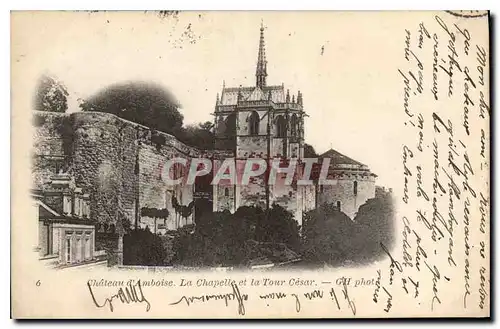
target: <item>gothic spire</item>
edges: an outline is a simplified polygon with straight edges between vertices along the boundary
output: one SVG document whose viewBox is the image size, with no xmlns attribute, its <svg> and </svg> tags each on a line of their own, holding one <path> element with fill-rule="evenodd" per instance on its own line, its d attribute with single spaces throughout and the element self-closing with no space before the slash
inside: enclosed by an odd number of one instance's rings
<svg viewBox="0 0 500 329">
<path fill-rule="evenodd" d="M 261 88 L 266 86 L 267 70 L 267 63 L 265 53 L 264 29 L 264 28 L 263 24 L 261 21 L 260 36 L 258 55 L 258 58 L 256 70 L 256 85 Z"/>
</svg>

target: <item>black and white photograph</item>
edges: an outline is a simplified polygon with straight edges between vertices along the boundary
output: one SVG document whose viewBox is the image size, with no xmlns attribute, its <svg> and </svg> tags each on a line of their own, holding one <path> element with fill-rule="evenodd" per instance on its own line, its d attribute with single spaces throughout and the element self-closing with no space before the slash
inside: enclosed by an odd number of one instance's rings
<svg viewBox="0 0 500 329">
<path fill-rule="evenodd" d="M 377 176 L 368 166 L 332 148 L 318 154 L 314 145 L 307 143 L 308 117 L 315 114 L 307 108 L 309 94 L 285 87 L 273 68 L 290 64 L 279 61 L 279 54 L 266 55 L 266 24 L 255 24 L 254 42 L 239 46 L 254 54 L 254 60 L 246 62 L 227 61 L 238 65 L 234 69 L 246 74 L 239 85 L 235 77 L 228 76 L 211 102 L 197 108 L 191 121 L 212 115 L 212 120 L 185 124 L 181 104 L 169 86 L 173 81 L 165 77 L 164 82 L 125 80 L 105 85 L 86 98 L 78 98 L 79 106 L 70 110 L 68 102 L 72 92 L 59 77 L 46 75 L 39 78 L 34 111 L 35 142 L 33 154 L 34 197 L 39 208 L 39 250 L 41 259 L 59 268 L 89 264 L 160 266 L 197 268 L 206 266 L 245 268 L 283 266 L 340 266 L 367 262 L 383 255 L 380 242 L 390 248 L 392 243 L 394 214 L 391 188 L 377 185 Z M 176 47 L 188 49 L 199 40 L 191 25 L 177 24 L 178 12 L 157 13 L 157 19 L 166 21 L 164 34 L 171 28 L 184 29 Z M 335 112 L 334 95 L 326 95 L 316 103 L 324 103 Z M 338 144 L 349 151 L 349 144 L 333 137 L 325 137 L 327 145 Z M 208 91 L 202 84 L 186 92 L 193 98 Z M 314 54 L 306 54 L 319 58 L 324 55 L 326 45 L 321 45 Z M 268 38 L 267 44 L 280 44 L 281 40 Z M 237 57 L 237 53 L 227 52 L 227 58 Z M 206 77 L 206 85 L 212 84 L 212 77 Z M 285 180 L 287 173 L 292 178 L 288 185 Z M 326 50 L 335 54 L 335 45 Z M 300 76 L 293 82 L 300 85 Z"/>
<path fill-rule="evenodd" d="M 339 316 L 408 316 L 404 304 L 417 303 L 421 315 L 460 315 L 457 305 L 463 306 L 463 315 L 485 314 L 489 285 L 489 40 L 487 11 L 398 12 L 201 11 L 84 11 L 12 12 L 13 124 L 18 123 L 19 153 L 18 175 L 23 177 L 24 195 L 13 201 L 14 217 L 22 217 L 23 226 L 13 227 L 15 237 L 25 231 L 22 242 L 32 265 L 46 278 L 78 277 L 79 294 L 91 315 L 106 311 L 147 317 L 146 312 L 157 312 L 161 297 L 151 291 L 166 283 L 176 291 L 168 304 L 184 315 L 207 303 L 225 305 L 232 317 L 263 309 L 265 317 L 288 312 L 298 317 L 321 316 L 327 307 L 339 309 Z M 269 306 L 274 298 L 296 302 L 285 311 Z M 126 313 L 130 303 L 134 304 L 138 313 Z M 225 287 L 224 293 L 211 291 L 204 290 Z M 373 303 L 376 310 L 361 310 Z M 210 306 L 197 314 L 210 314 Z"/>
</svg>

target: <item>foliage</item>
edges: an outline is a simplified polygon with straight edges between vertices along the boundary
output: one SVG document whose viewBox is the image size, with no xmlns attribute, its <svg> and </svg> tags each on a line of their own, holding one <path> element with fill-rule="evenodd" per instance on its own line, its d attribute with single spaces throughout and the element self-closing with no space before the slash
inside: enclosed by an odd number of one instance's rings
<svg viewBox="0 0 500 329">
<path fill-rule="evenodd" d="M 208 213 L 199 220 L 194 234 L 190 234 L 186 232 L 180 234 L 174 243 L 174 261 L 185 265 L 194 266 L 209 266 L 238 265 L 244 257 L 244 243 L 247 237 L 245 230 L 241 230 L 245 223 L 234 220 L 229 212 L 220 212 L 218 213 Z"/>
<path fill-rule="evenodd" d="M 256 240 L 266 242 L 276 242 L 285 244 L 294 251 L 300 251 L 301 247 L 300 242 L 300 228 L 292 213 L 280 206 L 276 204 L 273 207 L 265 211 L 264 216 L 258 218 L 256 229 Z"/>
<path fill-rule="evenodd" d="M 156 147 L 159 152 L 160 148 L 166 144 L 166 139 L 164 135 L 160 134 L 156 131 L 152 131 L 151 136 L 151 141 Z"/>
<path fill-rule="evenodd" d="M 81 102 L 80 106 L 83 111 L 95 111 L 111 113 L 123 118 L 146 126 L 153 130 L 152 137 L 152 142 L 158 148 L 165 144 L 165 137 L 157 132 L 156 130 L 171 134 L 185 144 L 203 149 L 213 149 L 214 145 L 214 135 L 212 131 L 212 123 L 208 121 L 203 123 L 188 125 L 183 127 L 183 116 L 179 111 L 180 105 L 173 95 L 162 87 L 154 84 L 141 82 L 129 82 L 109 86 L 88 99 Z"/>
<path fill-rule="evenodd" d="M 35 105 L 34 109 L 38 111 L 60 112 L 64 113 L 68 108 L 67 100 L 68 92 L 65 86 L 54 78 L 46 75 L 44 75 L 39 79 L 35 95 Z"/>
<path fill-rule="evenodd" d="M 74 141 L 74 137 L 75 132 L 74 127 L 74 117 L 54 117 L 54 125 L 57 132 L 61 137 L 63 145 L 63 151 L 65 155 L 73 154 Z"/>
<path fill-rule="evenodd" d="M 97 111 L 111 113 L 123 118 L 149 127 L 153 129 L 158 130 L 175 135 L 181 129 L 183 121 L 183 116 L 178 109 L 180 105 L 173 95 L 162 87 L 155 84 L 142 82 L 126 82 L 128 83 L 117 84 L 109 86 L 80 104 L 83 111 Z"/>
<path fill-rule="evenodd" d="M 389 250 L 394 246 L 394 218 L 395 214 L 394 209 L 393 198 L 391 193 L 382 193 L 377 197 L 369 200 L 359 208 L 358 212 L 355 218 L 355 222 L 361 226 L 361 231 L 363 242 L 359 244 L 357 251 L 358 255 L 358 261 L 364 262 L 387 256 L 379 244 L 383 244 Z"/>
<path fill-rule="evenodd" d="M 244 266 L 248 264 L 251 251 L 248 242 L 256 240 L 262 242 L 280 243 L 293 249 L 300 248 L 299 228 L 294 220 L 293 215 L 280 206 L 276 205 L 268 210 L 263 210 L 258 207 L 252 206 L 240 207 L 233 215 L 228 211 L 212 213 L 206 213 L 198 219 L 194 234 L 186 233 L 179 235 L 174 242 L 174 263 L 192 266 Z"/>
<path fill-rule="evenodd" d="M 149 228 L 141 229 L 131 231 L 123 237 L 123 261 L 124 265 L 162 266 L 167 265 L 164 260 L 165 258 L 165 252 L 162 240 L 159 236 L 152 233 Z"/>
<path fill-rule="evenodd" d="M 213 124 L 208 121 L 197 125 L 189 125 L 184 128 L 180 129 L 176 136 L 179 140 L 188 145 L 196 147 L 202 149 L 214 149 L 214 133 L 212 132 L 212 128 Z"/>
<path fill-rule="evenodd" d="M 318 155 L 315 150 L 313 146 L 309 144 L 305 143 L 304 144 L 304 158 L 317 158 L 318 156 Z"/>
<path fill-rule="evenodd" d="M 394 212 L 391 194 L 386 194 L 369 200 L 359 208 L 356 217 L 352 220 L 333 205 L 324 205 L 304 214 L 303 245 L 303 255 L 308 262 L 320 264 L 325 263 L 332 265 L 340 265 L 371 262 L 383 256 L 384 252 L 380 245 L 382 242 L 388 249 L 393 245 L 394 227 Z"/>
<path fill-rule="evenodd" d="M 173 255 L 173 264 L 197 267 L 210 266 L 248 266 L 257 256 L 262 255 L 274 262 L 292 253 L 300 254 L 305 263 L 320 265 L 327 264 L 337 266 L 370 262 L 385 256 L 381 243 L 389 249 L 393 246 L 394 222 L 394 211 L 391 194 L 378 194 L 376 198 L 371 199 L 361 206 L 354 221 L 331 204 L 321 206 L 304 214 L 302 233 L 292 214 L 276 203 L 272 208 L 265 210 L 255 206 L 240 207 L 233 215 L 228 211 L 212 213 L 208 207 L 198 218 L 194 229 L 184 227 L 172 233 L 175 237 L 172 243 Z M 156 262 L 165 257 L 165 249 L 152 244 L 161 242 L 150 242 L 141 246 L 140 238 L 146 234 L 139 230 L 139 236 L 129 248 L 133 250 L 134 259 Z M 141 215 L 159 218 L 164 215 L 161 209 L 141 208 Z M 151 249 L 153 254 L 150 259 L 138 249 Z"/>
<path fill-rule="evenodd" d="M 323 205 L 306 213 L 303 219 L 303 253 L 306 260 L 315 263 L 340 264 L 344 261 L 350 259 L 353 255 L 351 247 L 351 242 L 355 231 L 354 224 L 349 217 L 332 205 Z"/>
</svg>

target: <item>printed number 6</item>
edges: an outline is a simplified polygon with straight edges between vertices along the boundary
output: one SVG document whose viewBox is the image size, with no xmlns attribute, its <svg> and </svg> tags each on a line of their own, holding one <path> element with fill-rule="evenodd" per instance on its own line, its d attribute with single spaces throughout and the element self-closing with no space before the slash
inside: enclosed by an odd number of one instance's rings
<svg viewBox="0 0 500 329">
<path fill-rule="evenodd" d="M 41 284 L 41 282 L 39 279 L 36 283 L 36 285 L 38 288 Z"/>
</svg>

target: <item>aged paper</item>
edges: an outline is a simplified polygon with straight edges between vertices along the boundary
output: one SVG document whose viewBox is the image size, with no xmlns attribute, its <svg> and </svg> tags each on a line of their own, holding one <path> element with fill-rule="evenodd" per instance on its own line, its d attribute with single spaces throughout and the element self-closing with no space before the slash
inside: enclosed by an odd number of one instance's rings
<svg viewBox="0 0 500 329">
<path fill-rule="evenodd" d="M 81 12 L 11 12 L 12 114 L 12 313 L 14 318 L 309 318 L 490 317 L 490 60 L 488 11 L 360 12 Z"/>
</svg>

